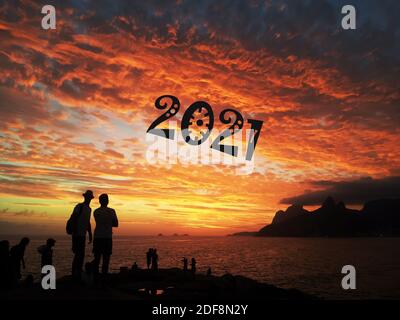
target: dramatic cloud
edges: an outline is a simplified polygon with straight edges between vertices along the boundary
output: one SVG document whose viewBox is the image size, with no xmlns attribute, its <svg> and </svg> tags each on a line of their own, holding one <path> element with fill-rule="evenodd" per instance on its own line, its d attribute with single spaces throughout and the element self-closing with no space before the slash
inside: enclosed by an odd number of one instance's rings
<svg viewBox="0 0 400 320">
<path fill-rule="evenodd" d="M 390 177 L 380 179 L 364 178 L 352 181 L 341 181 L 337 182 L 331 181 L 321 181 L 313 182 L 312 185 L 324 189 L 305 193 L 301 195 L 283 199 L 282 198 L 281 203 L 286 204 L 292 204 L 297 203 L 305 205 L 320 205 L 328 196 L 332 196 L 338 201 L 342 201 L 347 204 L 359 205 L 371 200 L 393 198 L 400 198 L 400 176 Z"/>
</svg>

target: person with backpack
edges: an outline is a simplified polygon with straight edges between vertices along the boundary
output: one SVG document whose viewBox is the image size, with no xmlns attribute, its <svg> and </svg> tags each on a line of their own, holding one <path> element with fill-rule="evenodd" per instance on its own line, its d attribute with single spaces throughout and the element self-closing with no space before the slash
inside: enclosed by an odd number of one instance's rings
<svg viewBox="0 0 400 320">
<path fill-rule="evenodd" d="M 92 241 L 92 231 L 90 222 L 91 214 L 90 202 L 94 198 L 92 190 L 88 190 L 81 195 L 85 198 L 83 202 L 76 205 L 70 218 L 67 223 L 66 230 L 68 234 L 72 236 L 72 250 L 74 254 L 72 265 L 72 275 L 75 280 L 80 280 L 84 261 L 85 253 L 86 233 L 88 233 L 89 239 L 89 245 Z"/>
</svg>

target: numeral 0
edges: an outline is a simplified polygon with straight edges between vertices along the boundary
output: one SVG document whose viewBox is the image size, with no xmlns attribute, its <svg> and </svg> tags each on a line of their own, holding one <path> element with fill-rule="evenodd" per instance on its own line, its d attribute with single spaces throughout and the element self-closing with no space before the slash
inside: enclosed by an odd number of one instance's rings
<svg viewBox="0 0 400 320">
<path fill-rule="evenodd" d="M 198 101 L 190 105 L 183 115 L 181 125 L 181 132 L 185 142 L 191 145 L 200 145 L 209 137 L 214 125 L 214 114 L 212 108 L 207 102 L 202 101 Z M 235 134 L 243 128 L 244 122 L 243 117 L 239 111 L 232 109 L 225 109 L 220 113 L 219 120 L 224 124 L 232 124 L 227 128 L 212 142 L 210 148 L 229 154 L 236 157 L 238 153 L 238 146 L 220 144 L 224 139 Z M 168 108 L 168 103 L 160 104 L 167 99 L 171 100 L 170 108 L 159 117 L 151 124 L 146 132 L 169 139 L 173 140 L 175 131 L 172 129 L 160 129 L 155 127 L 174 116 L 178 113 L 180 106 L 180 102 L 175 96 L 169 95 L 162 95 L 155 102 L 156 108 L 162 110 Z M 251 124 L 251 130 L 249 139 L 247 143 L 246 160 L 250 161 L 253 156 L 263 123 L 263 121 L 251 119 L 248 119 L 247 123 Z M 228 113 L 234 114 L 235 120 L 231 117 L 225 118 Z M 190 130 L 191 126 L 192 129 L 197 128 L 197 134 L 192 133 L 195 130 Z"/>
<path fill-rule="evenodd" d="M 199 101 L 192 104 L 185 112 L 182 119 L 181 126 L 181 132 L 184 139 L 188 144 L 193 145 L 199 145 L 205 141 L 209 136 L 213 128 L 214 122 L 214 114 L 212 109 L 210 105 L 203 101 Z M 192 133 L 189 129 L 190 126 L 194 127 L 195 125 L 200 131 L 200 137 L 197 136 L 192 139 L 191 134 Z M 202 130 L 206 129 L 206 131 Z"/>
</svg>

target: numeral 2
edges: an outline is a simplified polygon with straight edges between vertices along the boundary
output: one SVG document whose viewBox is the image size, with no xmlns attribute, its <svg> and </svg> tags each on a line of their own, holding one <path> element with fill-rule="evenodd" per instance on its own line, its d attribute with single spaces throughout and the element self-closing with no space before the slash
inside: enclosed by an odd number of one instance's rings
<svg viewBox="0 0 400 320">
<path fill-rule="evenodd" d="M 226 153 L 233 156 L 237 157 L 238 151 L 238 146 L 226 145 L 220 144 L 224 139 L 230 136 L 233 136 L 234 134 L 242 129 L 244 120 L 242 115 L 237 110 L 231 109 L 224 109 L 220 114 L 219 118 L 222 123 L 226 124 L 230 124 L 232 121 L 232 117 L 224 118 L 228 112 L 234 113 L 236 117 L 235 121 L 233 122 L 231 126 L 223 131 L 213 142 L 210 147 L 213 149 Z"/>
<path fill-rule="evenodd" d="M 170 99 L 172 102 L 169 108 L 150 125 L 147 132 L 158 136 L 173 140 L 174 136 L 175 130 L 171 129 L 162 129 L 156 128 L 159 124 L 163 122 L 176 115 L 180 108 L 180 104 L 179 100 L 175 96 L 169 95 L 163 95 L 158 98 L 155 102 L 155 107 L 160 110 L 165 110 L 168 106 L 168 102 L 164 102 L 164 104 L 161 104 L 162 100 L 166 99 Z"/>
</svg>

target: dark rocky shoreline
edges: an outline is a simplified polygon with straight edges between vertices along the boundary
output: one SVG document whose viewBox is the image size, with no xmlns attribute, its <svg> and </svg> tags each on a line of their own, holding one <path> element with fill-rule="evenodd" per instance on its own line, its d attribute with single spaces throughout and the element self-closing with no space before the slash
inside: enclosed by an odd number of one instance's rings
<svg viewBox="0 0 400 320">
<path fill-rule="evenodd" d="M 130 270 L 122 269 L 120 273 L 109 274 L 105 284 L 98 286 L 90 286 L 74 283 L 69 276 L 58 279 L 56 290 L 42 290 L 40 283 L 35 283 L 32 287 L 26 288 L 21 287 L 5 293 L 2 299 L 11 300 L 121 300 L 166 301 L 202 301 L 217 300 L 221 301 L 248 300 L 308 300 L 318 298 L 295 289 L 284 289 L 260 282 L 241 276 L 235 276 L 228 274 L 221 276 L 210 276 L 199 274 L 194 276 L 190 273 L 176 268 L 170 269 L 161 269 L 157 271 L 145 270 Z"/>
</svg>

